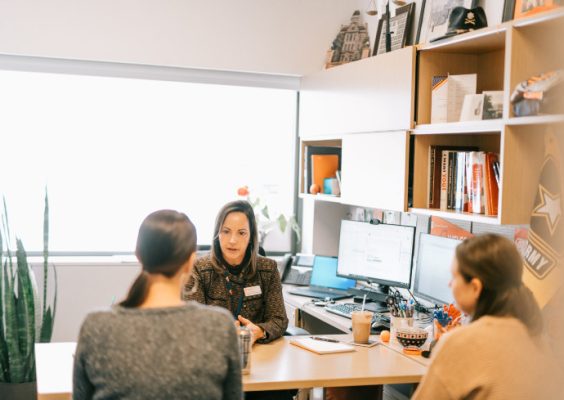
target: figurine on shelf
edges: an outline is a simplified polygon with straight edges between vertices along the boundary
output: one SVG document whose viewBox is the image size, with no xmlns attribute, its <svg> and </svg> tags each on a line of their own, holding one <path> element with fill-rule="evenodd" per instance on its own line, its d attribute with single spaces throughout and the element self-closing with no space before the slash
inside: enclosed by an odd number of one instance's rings
<svg viewBox="0 0 564 400">
<path fill-rule="evenodd" d="M 335 66 L 362 59 L 368 57 L 370 52 L 370 47 L 367 24 L 362 22 L 360 11 L 356 10 L 353 14 L 349 25 L 342 25 L 340 30 L 333 42 L 331 48 L 327 53 L 325 68 L 327 69 Z"/>
</svg>

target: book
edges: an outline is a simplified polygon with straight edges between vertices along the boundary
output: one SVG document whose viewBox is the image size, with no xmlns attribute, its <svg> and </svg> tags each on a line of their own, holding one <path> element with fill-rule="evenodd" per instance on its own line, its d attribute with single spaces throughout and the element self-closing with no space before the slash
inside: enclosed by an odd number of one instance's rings
<svg viewBox="0 0 564 400">
<path fill-rule="evenodd" d="M 449 150 L 442 150 L 441 160 L 440 189 L 440 210 L 447 210 L 448 206 L 448 164 Z"/>
<path fill-rule="evenodd" d="M 311 164 L 312 184 L 317 184 L 323 190 L 322 193 L 331 194 L 330 188 L 326 188 L 324 182 L 326 178 L 335 178 L 336 172 L 339 168 L 339 156 L 335 154 L 317 154 L 311 156 Z"/>
<path fill-rule="evenodd" d="M 484 152 L 469 152 L 466 162 L 466 171 L 469 202 L 469 212 L 480 214 L 485 214 L 484 191 Z"/>
<path fill-rule="evenodd" d="M 465 168 L 466 152 L 456 152 L 457 161 L 456 162 L 456 174 L 455 193 L 454 210 L 459 211 L 464 211 L 465 201 L 464 197 L 465 193 Z"/>
<path fill-rule="evenodd" d="M 312 157 L 315 155 L 336 155 L 338 159 L 338 166 L 336 170 L 341 170 L 341 147 L 321 146 L 306 146 L 305 151 L 304 181 L 306 185 L 303 192 L 309 193 L 309 189 L 314 181 L 313 182 L 312 165 Z M 321 189 L 323 186 L 323 181 L 321 178 L 321 182 L 317 182 Z M 334 172 L 332 177 L 336 177 Z"/>
<path fill-rule="evenodd" d="M 294 345 L 313 352 L 319 354 L 326 354 L 348 352 L 352 352 L 356 349 L 351 345 L 345 343 L 337 342 L 332 342 L 320 340 L 313 339 L 310 337 L 299 337 L 291 340 L 290 339 L 290 343 Z"/>
<path fill-rule="evenodd" d="M 485 153 L 485 177 L 484 181 L 485 195 L 485 214 L 488 215 L 494 216 L 498 214 L 498 205 L 499 189 L 497 181 L 495 177 L 494 163 L 498 160 L 498 154 L 491 152 Z"/>
<path fill-rule="evenodd" d="M 477 74 L 464 74 L 462 75 L 434 76 L 432 80 L 431 107 L 431 124 L 437 123 L 458 122 L 460 118 L 465 96 L 467 94 L 475 94 L 477 86 Z"/>
<path fill-rule="evenodd" d="M 440 208 L 441 180 L 442 151 L 446 150 L 463 151 L 476 151 L 480 149 L 475 146 L 459 146 L 437 145 L 431 145 L 429 148 L 429 160 L 428 183 L 429 202 L 428 207 L 438 209 Z"/>
<path fill-rule="evenodd" d="M 441 236 L 456 239 L 463 240 L 469 237 L 473 237 L 472 233 L 440 217 L 432 216 L 431 219 L 431 225 L 430 234 L 437 236 Z"/>
</svg>

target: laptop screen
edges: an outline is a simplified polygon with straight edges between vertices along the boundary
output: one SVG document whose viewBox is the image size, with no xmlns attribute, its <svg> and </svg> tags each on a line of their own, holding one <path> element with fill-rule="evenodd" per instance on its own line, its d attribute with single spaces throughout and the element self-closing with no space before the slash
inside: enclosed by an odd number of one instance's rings
<svg viewBox="0 0 564 400">
<path fill-rule="evenodd" d="M 318 286 L 345 290 L 356 286 L 356 282 L 354 279 L 343 278 L 336 275 L 337 270 L 338 260 L 336 257 L 315 256 L 311 277 L 310 286 Z"/>
</svg>

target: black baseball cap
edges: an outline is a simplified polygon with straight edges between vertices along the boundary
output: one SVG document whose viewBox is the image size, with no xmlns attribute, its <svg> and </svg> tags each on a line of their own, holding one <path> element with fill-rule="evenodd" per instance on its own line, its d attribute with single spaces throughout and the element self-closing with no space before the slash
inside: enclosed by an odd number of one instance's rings
<svg viewBox="0 0 564 400">
<path fill-rule="evenodd" d="M 487 21 L 485 13 L 482 7 L 478 7 L 470 9 L 462 7 L 455 7 L 450 12 L 447 32 L 445 35 L 432 39 L 431 42 L 454 36 L 463 33 L 482 28 L 487 26 Z"/>
</svg>

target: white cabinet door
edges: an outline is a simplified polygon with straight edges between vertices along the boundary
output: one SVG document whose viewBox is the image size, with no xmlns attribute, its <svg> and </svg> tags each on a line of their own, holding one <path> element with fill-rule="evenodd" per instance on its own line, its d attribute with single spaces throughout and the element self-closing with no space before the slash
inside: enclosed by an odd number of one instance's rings
<svg viewBox="0 0 564 400">
<path fill-rule="evenodd" d="M 342 146 L 342 177 L 341 187 L 342 203 L 360 206 L 398 211 L 406 211 L 407 203 L 408 162 L 409 150 L 409 134 L 405 131 L 392 131 L 387 132 L 347 135 L 343 137 Z"/>
<path fill-rule="evenodd" d="M 378 131 L 405 130 L 412 128 L 415 60 L 415 51 L 413 47 L 407 47 L 400 50 L 353 62 L 303 77 L 300 84 L 300 137 L 306 138 Z"/>
</svg>

